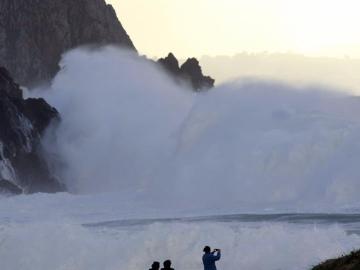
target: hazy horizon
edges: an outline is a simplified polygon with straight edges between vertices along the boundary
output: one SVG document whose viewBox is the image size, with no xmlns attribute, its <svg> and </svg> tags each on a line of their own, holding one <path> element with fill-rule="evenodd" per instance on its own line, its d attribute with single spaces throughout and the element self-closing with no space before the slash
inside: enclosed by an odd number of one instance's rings
<svg viewBox="0 0 360 270">
<path fill-rule="evenodd" d="M 218 85 L 225 82 L 243 78 L 249 78 L 281 81 L 294 85 L 313 85 L 327 87 L 356 94 L 360 94 L 360 78 L 358 70 L 360 70 L 360 59 L 341 59 L 325 57 L 310 57 L 298 54 L 284 53 L 240 53 L 233 56 L 204 56 L 200 58 L 201 65 L 205 74 L 209 74 L 215 78 Z"/>
<path fill-rule="evenodd" d="M 306 0 L 301 2 L 293 0 L 256 0 L 252 1 L 240 0 L 207 1 L 203 0 L 160 0 L 156 1 L 136 0 L 107 0 L 108 3 L 113 5 L 121 22 L 141 54 L 151 57 L 162 57 L 171 51 L 180 58 L 193 57 L 225 55 L 230 56 L 241 52 L 258 53 L 265 52 L 274 53 L 287 53 L 302 54 L 308 56 L 338 58 L 360 58 L 360 29 L 353 26 L 360 24 L 360 19 L 357 14 L 360 4 L 354 0 L 347 0 L 340 2 L 331 2 L 323 0 Z"/>
</svg>

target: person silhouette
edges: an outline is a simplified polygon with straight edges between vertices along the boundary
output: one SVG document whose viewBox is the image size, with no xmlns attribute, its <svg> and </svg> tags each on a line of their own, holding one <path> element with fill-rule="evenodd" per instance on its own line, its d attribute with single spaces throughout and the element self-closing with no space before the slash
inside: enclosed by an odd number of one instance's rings
<svg viewBox="0 0 360 270">
<path fill-rule="evenodd" d="M 158 261 L 154 261 L 152 264 L 151 268 L 148 270 L 159 270 L 160 266 L 160 263 Z"/>
<path fill-rule="evenodd" d="M 221 250 L 219 249 L 214 249 L 213 253 L 212 251 L 211 253 L 211 249 L 209 246 L 205 246 L 203 250 L 204 254 L 202 258 L 203 263 L 204 267 L 204 270 L 217 270 L 215 262 L 221 259 Z M 214 254 L 217 253 L 216 255 Z"/>
<path fill-rule="evenodd" d="M 172 262 L 169 260 L 167 260 L 163 262 L 163 266 L 165 266 L 160 270 L 175 270 L 172 268 L 171 267 Z"/>
</svg>

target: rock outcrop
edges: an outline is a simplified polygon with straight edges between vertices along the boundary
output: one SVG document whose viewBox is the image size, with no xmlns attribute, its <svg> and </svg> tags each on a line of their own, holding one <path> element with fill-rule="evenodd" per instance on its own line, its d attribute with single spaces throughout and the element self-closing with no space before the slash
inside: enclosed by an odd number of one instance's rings
<svg viewBox="0 0 360 270">
<path fill-rule="evenodd" d="M 63 186 L 51 175 L 46 162 L 41 155 L 41 150 L 40 139 L 46 129 L 52 121 L 56 121 L 59 117 L 58 112 L 42 99 L 24 99 L 20 88 L 13 80 L 6 69 L 0 67 L 0 181 L 1 179 L 0 191 L 9 191 L 16 194 L 21 188 L 25 193 L 44 192 L 55 192 L 64 190 Z"/>
<path fill-rule="evenodd" d="M 312 270 L 359 270 L 360 268 L 360 251 L 355 251 L 357 252 L 352 252 L 351 254 L 344 256 L 341 257 L 337 259 L 332 259 L 324 262 L 319 265 L 312 268 Z"/>
<path fill-rule="evenodd" d="M 30 87 L 39 83 L 48 83 L 59 70 L 59 63 L 62 54 L 66 51 L 79 46 L 99 46 L 112 44 L 121 46 L 132 50 L 136 50 L 130 38 L 119 21 L 112 6 L 108 4 L 103 0 L 0 0 L 0 65 L 6 67 L 17 82 L 24 86 Z M 204 76 L 197 59 L 191 57 L 180 67 L 177 59 L 172 53 L 158 61 L 165 69 L 175 77 L 178 82 L 187 81 L 197 91 L 213 87 L 215 81 L 210 77 Z"/>
<path fill-rule="evenodd" d="M 0 65 L 6 68 L 0 68 L 0 190 L 12 193 L 56 192 L 65 190 L 56 178 L 52 176 L 41 152 L 40 138 L 51 122 L 60 120 L 57 110 L 46 103 L 44 99 L 24 99 L 22 91 L 9 74 L 21 85 L 29 87 L 37 84 L 50 82 L 59 69 L 59 63 L 62 54 L 66 51 L 79 46 L 99 46 L 112 44 L 120 46 L 136 51 L 134 45 L 119 21 L 112 6 L 106 4 L 105 0 L 0 0 Z M 214 85 L 214 80 L 203 75 L 198 61 L 194 58 L 188 59 L 180 68 L 178 60 L 170 53 L 166 58 L 158 60 L 160 64 L 178 81 L 187 81 L 197 91 L 210 88 Z"/>
<path fill-rule="evenodd" d="M 208 89 L 214 87 L 215 80 L 208 76 L 204 76 L 199 62 L 196 58 L 190 58 L 186 60 L 183 65 L 179 66 L 179 62 L 171 52 L 167 57 L 159 59 L 158 62 L 168 73 L 174 77 L 177 82 L 185 81 L 189 83 L 195 91 L 199 91 Z"/>
<path fill-rule="evenodd" d="M 18 195 L 23 193 L 23 190 L 19 187 L 13 183 L 7 180 L 0 180 L 0 194 L 9 195 Z"/>
<path fill-rule="evenodd" d="M 72 48 L 84 45 L 95 45 L 114 44 L 135 50 L 134 45 L 119 21 L 114 10 L 111 5 L 107 5 L 104 0 L 0 0 L 0 65 L 5 66 L 17 82 L 25 86 L 30 86 L 37 83 L 49 81 L 59 69 L 58 64 L 62 53 Z"/>
</svg>

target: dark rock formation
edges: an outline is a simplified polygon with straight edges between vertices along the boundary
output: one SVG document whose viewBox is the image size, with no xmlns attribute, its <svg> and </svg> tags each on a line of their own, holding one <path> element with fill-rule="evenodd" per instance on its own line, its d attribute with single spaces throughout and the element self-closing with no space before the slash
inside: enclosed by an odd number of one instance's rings
<svg viewBox="0 0 360 270">
<path fill-rule="evenodd" d="M 118 20 L 114 9 L 103 0 L 0 0 L 0 64 L 8 69 L 16 81 L 22 85 L 26 86 L 50 80 L 58 70 L 58 64 L 62 53 L 70 49 L 78 46 L 92 44 L 96 45 L 113 44 L 135 49 L 133 44 L 126 32 Z"/>
<path fill-rule="evenodd" d="M 23 193 L 22 189 L 18 187 L 18 186 L 13 183 L 10 182 L 6 180 L 1 180 L 0 178 L 0 194 L 5 194 L 18 195 Z"/>
<path fill-rule="evenodd" d="M 198 90 L 211 88 L 214 86 L 215 80 L 208 76 L 204 76 L 198 60 L 194 58 L 189 58 L 181 67 L 180 69 L 185 78 L 187 78 L 191 81 L 193 88 Z"/>
<path fill-rule="evenodd" d="M 62 191 L 63 188 L 56 179 L 52 177 L 45 161 L 40 154 L 41 150 L 40 141 L 41 136 L 50 122 L 59 118 L 57 111 L 46 103 L 43 99 L 23 99 L 22 91 L 16 83 L 14 83 L 8 72 L 4 68 L 0 68 L 0 179 L 8 182 L 2 182 L 4 188 L 11 190 L 15 190 L 15 188 L 10 186 L 9 183 L 22 188 L 26 193 L 41 192 L 51 192 Z"/>
<path fill-rule="evenodd" d="M 344 256 L 341 257 L 337 259 L 332 259 L 324 262 L 319 265 L 312 268 L 312 270 L 359 270 L 360 268 L 360 251 L 355 251 L 357 252 L 352 252 L 351 254 Z"/>
<path fill-rule="evenodd" d="M 158 59 L 158 63 L 162 65 L 165 70 L 173 75 L 178 76 L 180 73 L 179 63 L 176 57 L 171 53 L 169 53 L 167 57 Z"/>
<path fill-rule="evenodd" d="M 196 58 L 190 58 L 179 68 L 179 63 L 175 56 L 170 52 L 166 58 L 161 58 L 157 61 L 166 71 L 174 77 L 176 81 L 185 81 L 189 82 L 192 87 L 195 91 L 200 91 L 206 89 L 212 88 L 214 86 L 215 80 L 208 76 L 204 76 L 199 62 Z"/>
<path fill-rule="evenodd" d="M 66 51 L 79 46 L 99 46 L 112 44 L 135 50 L 133 43 L 117 18 L 116 14 L 111 5 L 107 5 L 104 0 L 0 0 L 0 64 L 6 67 L 17 81 L 22 85 L 30 87 L 36 84 L 49 82 L 59 70 L 59 62 L 62 54 Z M 166 57 L 158 61 L 178 82 L 187 81 L 197 91 L 213 87 L 214 79 L 203 75 L 198 61 L 194 58 L 190 58 L 180 67 L 177 59 L 171 53 Z"/>
</svg>

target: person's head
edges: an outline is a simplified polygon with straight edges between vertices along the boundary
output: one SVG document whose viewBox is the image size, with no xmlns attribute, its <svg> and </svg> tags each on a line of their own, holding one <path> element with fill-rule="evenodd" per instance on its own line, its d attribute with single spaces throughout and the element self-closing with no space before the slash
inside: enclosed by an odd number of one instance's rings
<svg viewBox="0 0 360 270">
<path fill-rule="evenodd" d="M 203 250 L 203 252 L 208 253 L 212 252 L 211 251 L 211 248 L 209 246 L 205 246 Z"/>
<path fill-rule="evenodd" d="M 164 268 L 170 268 L 171 266 L 171 261 L 170 260 L 166 260 L 166 262 L 165 260 L 163 264 Z"/>
<path fill-rule="evenodd" d="M 153 267 L 150 269 L 159 269 L 160 267 L 160 263 L 156 261 L 153 262 L 151 267 Z"/>
</svg>

